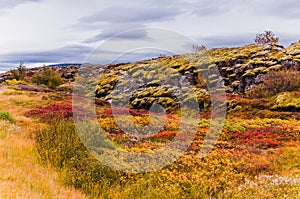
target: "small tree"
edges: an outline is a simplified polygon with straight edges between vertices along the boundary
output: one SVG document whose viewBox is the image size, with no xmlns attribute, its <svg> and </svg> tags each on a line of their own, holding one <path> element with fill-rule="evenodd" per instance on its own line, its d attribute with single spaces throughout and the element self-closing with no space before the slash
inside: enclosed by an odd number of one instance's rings
<svg viewBox="0 0 300 199">
<path fill-rule="evenodd" d="M 260 45 L 269 44 L 273 45 L 278 43 L 279 41 L 279 37 L 275 37 L 275 34 L 271 31 L 265 31 L 265 32 L 260 34 L 256 34 L 256 37 L 254 39 L 255 43 Z"/>
<path fill-rule="evenodd" d="M 20 63 L 18 67 L 16 67 L 18 68 L 14 70 L 10 70 L 11 75 L 13 79 L 19 80 L 23 80 L 26 75 L 26 66 L 24 66 L 24 62 L 22 61 L 20 61 Z"/>
<path fill-rule="evenodd" d="M 202 51 L 207 49 L 206 48 L 204 45 L 194 45 L 192 46 L 193 50 L 193 53 L 197 53 Z"/>
</svg>

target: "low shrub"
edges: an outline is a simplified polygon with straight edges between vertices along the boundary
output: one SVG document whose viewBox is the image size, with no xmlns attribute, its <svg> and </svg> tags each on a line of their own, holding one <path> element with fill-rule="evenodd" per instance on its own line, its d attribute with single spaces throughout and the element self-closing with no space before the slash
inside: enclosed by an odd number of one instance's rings
<svg viewBox="0 0 300 199">
<path fill-rule="evenodd" d="M 62 79 L 60 74 L 56 72 L 49 68 L 44 67 L 42 72 L 35 74 L 32 77 L 32 82 L 38 85 L 44 85 L 50 88 L 55 89 L 63 83 L 63 79 Z"/>
<path fill-rule="evenodd" d="M 290 70 L 281 70 L 283 71 L 271 72 L 270 72 L 263 77 L 263 84 L 259 86 L 256 86 L 251 89 L 247 92 L 248 97 L 254 98 L 257 97 L 257 98 L 268 97 L 273 96 L 281 92 L 292 91 L 298 91 L 300 88 L 300 71 Z"/>
<path fill-rule="evenodd" d="M 294 130 L 292 126 L 284 125 L 280 125 L 282 126 L 272 126 L 255 129 L 249 130 L 244 133 L 240 132 L 233 134 L 233 138 L 237 140 L 239 144 L 241 144 L 253 147 L 265 149 L 272 148 L 277 148 L 281 146 L 284 142 L 285 141 L 295 140 L 299 139 L 299 134 L 295 128 Z"/>
<path fill-rule="evenodd" d="M 158 133 L 152 136 L 153 138 L 158 139 L 165 139 L 169 140 L 174 138 L 176 136 L 177 132 L 175 131 L 164 131 L 159 133 Z"/>
<path fill-rule="evenodd" d="M 67 120 L 73 117 L 73 113 L 76 113 L 77 116 L 83 116 L 81 117 L 88 116 L 86 117 L 91 116 L 92 113 L 89 112 L 85 109 L 80 107 L 74 106 L 74 108 L 71 104 L 59 103 L 52 103 L 52 104 L 42 107 L 39 109 L 31 110 L 26 112 L 24 116 L 38 118 L 43 122 L 49 122 L 54 119 Z"/>
<path fill-rule="evenodd" d="M 64 121 L 52 120 L 48 128 L 38 130 L 35 135 L 35 139 L 37 144 L 37 150 L 42 161 L 51 165 L 60 170 L 64 173 L 63 178 L 65 184 L 81 189 L 86 193 L 90 195 L 100 195 L 104 188 L 108 188 L 121 178 L 121 173 L 104 166 L 90 155 L 81 141 L 80 137 L 77 135 L 75 127 L 71 120 Z M 93 125 L 87 122 L 82 125 Z"/>
<path fill-rule="evenodd" d="M 14 122 L 14 120 L 10 114 L 8 112 L 4 111 L 0 111 L 0 120 L 6 120 L 4 121 Z"/>
<path fill-rule="evenodd" d="M 293 111 L 299 111 L 300 109 L 300 92 L 293 92 L 289 93 L 283 93 L 277 96 L 274 101 L 275 105 L 271 108 L 275 110 Z"/>
<path fill-rule="evenodd" d="M 19 84 L 26 85 L 29 83 L 23 80 L 19 80 L 13 79 L 11 80 L 7 80 L 1 84 L 17 85 Z"/>
<path fill-rule="evenodd" d="M 16 79 L 17 81 L 19 80 L 23 80 L 25 78 L 26 74 L 26 67 L 24 66 L 24 62 L 20 62 L 20 65 L 16 68 L 18 69 L 12 70 L 10 70 L 11 75 L 12 79 Z"/>
</svg>

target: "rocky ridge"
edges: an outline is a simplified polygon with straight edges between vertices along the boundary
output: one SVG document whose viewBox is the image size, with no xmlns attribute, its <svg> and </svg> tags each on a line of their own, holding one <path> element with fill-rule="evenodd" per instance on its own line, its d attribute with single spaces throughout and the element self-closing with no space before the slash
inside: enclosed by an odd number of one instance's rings
<svg viewBox="0 0 300 199">
<path fill-rule="evenodd" d="M 93 66 L 88 72 L 92 76 L 95 71 L 101 72 L 101 77 L 96 86 L 96 96 L 111 99 L 110 95 L 122 75 L 127 74 L 141 80 L 146 80 L 147 84 L 143 89 L 143 93 L 135 99 L 144 98 L 151 95 L 169 97 L 171 96 L 171 90 L 161 85 L 161 79 L 167 78 L 162 76 L 167 68 L 171 69 L 168 79 L 176 78 L 181 75 L 187 79 L 194 88 L 198 89 L 199 93 L 199 97 L 203 97 L 203 91 L 208 86 L 217 86 L 224 85 L 227 92 L 231 93 L 244 94 L 253 86 L 261 84 L 265 74 L 271 71 L 275 71 L 285 69 L 291 69 L 300 70 L 300 40 L 286 48 L 280 45 L 258 45 L 252 44 L 241 47 L 231 48 L 221 48 L 211 49 L 206 52 L 206 56 L 203 56 L 202 52 L 184 55 L 164 56 L 157 58 L 133 63 L 115 64 Z M 55 71 L 61 73 L 63 78 L 68 82 L 74 81 L 74 77 L 81 70 L 80 66 L 56 66 L 50 67 Z M 26 71 L 26 75 L 31 76 L 42 71 L 42 68 L 33 68 Z M 8 72 L 0 75 L 0 83 L 12 78 Z M 215 65 L 223 78 L 219 78 L 214 71 Z M 142 74 L 145 67 L 148 72 Z M 135 104 L 141 104 L 141 101 L 136 101 Z M 205 75 L 205 81 L 202 80 Z"/>
</svg>

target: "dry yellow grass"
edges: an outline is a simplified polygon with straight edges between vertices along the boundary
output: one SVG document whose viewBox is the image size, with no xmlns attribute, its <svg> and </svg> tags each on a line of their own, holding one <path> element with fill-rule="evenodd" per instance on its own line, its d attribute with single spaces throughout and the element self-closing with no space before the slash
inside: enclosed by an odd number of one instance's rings
<svg viewBox="0 0 300 199">
<path fill-rule="evenodd" d="M 7 89 L 0 91 L 0 110 L 9 111 L 16 121 L 16 125 L 11 124 L 6 122 L 0 121 L 0 173 L 0 199 L 13 198 L 40 198 L 85 198 L 85 196 L 79 191 L 62 185 L 59 180 L 58 173 L 49 168 L 41 165 L 38 161 L 38 156 L 34 146 L 34 141 L 30 139 L 29 132 L 36 128 L 36 124 L 29 119 L 23 116 L 24 112 L 33 106 L 37 106 L 41 103 L 44 103 L 42 99 L 42 95 L 33 93 L 29 96 L 25 93 L 16 94 L 13 90 Z M 16 101 L 22 102 L 24 104 L 17 105 Z"/>
</svg>

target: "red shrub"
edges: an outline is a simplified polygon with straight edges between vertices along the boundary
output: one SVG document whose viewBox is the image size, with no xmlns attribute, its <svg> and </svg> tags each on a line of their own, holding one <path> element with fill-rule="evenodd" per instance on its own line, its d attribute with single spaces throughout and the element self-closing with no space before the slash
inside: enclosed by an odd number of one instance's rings
<svg viewBox="0 0 300 199">
<path fill-rule="evenodd" d="M 243 144 L 254 147 L 266 149 L 269 148 L 278 148 L 281 144 L 281 142 L 285 140 L 285 135 L 283 131 L 279 128 L 275 126 L 271 126 L 273 127 L 267 127 L 248 131 L 245 133 L 238 132 L 238 133 L 233 134 L 233 138 L 236 139 L 239 144 Z"/>
<path fill-rule="evenodd" d="M 72 105 L 68 104 L 64 104 L 52 103 L 52 104 L 45 106 L 39 109 L 33 110 L 31 110 L 25 113 L 25 116 L 30 117 L 40 118 L 42 122 L 48 122 L 54 119 L 65 120 L 69 119 L 73 117 L 73 112 L 75 112 L 80 116 L 87 115 L 85 116 L 92 114 L 86 112 L 88 111 L 83 108 L 79 107 L 72 107 Z"/>
<path fill-rule="evenodd" d="M 111 108 L 109 109 L 107 109 L 103 111 L 102 115 L 105 117 L 111 117 L 113 116 L 113 111 L 114 113 L 116 115 L 124 115 L 128 114 L 128 109 L 126 108 L 114 108 L 114 112 Z M 147 111 L 145 110 L 141 110 L 129 109 L 129 114 L 132 115 L 138 115 L 147 114 Z"/>
<path fill-rule="evenodd" d="M 159 138 L 168 139 L 172 139 L 176 136 L 177 132 L 175 131 L 165 131 L 158 133 L 152 136 L 154 138 Z"/>
</svg>

